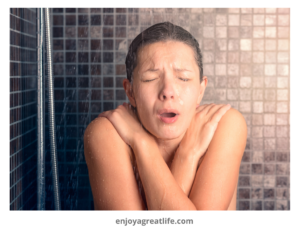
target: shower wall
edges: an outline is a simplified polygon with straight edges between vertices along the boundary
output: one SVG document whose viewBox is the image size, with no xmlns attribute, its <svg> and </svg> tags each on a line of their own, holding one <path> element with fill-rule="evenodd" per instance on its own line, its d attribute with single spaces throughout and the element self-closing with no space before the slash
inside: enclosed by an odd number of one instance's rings
<svg viewBox="0 0 300 234">
<path fill-rule="evenodd" d="M 11 8 L 10 11 L 10 210 L 29 210 L 36 209 L 37 191 L 37 172 L 37 136 L 36 138 L 37 116 L 36 85 L 37 80 L 36 35 L 36 9 L 22 8 Z"/>
<path fill-rule="evenodd" d="M 290 161 L 289 146 L 289 61 L 290 10 L 285 8 L 231 8 L 181 9 L 169 8 L 165 9 L 109 8 L 53 8 L 51 14 L 55 96 L 59 173 L 62 209 L 93 209 L 93 200 L 88 178 L 88 173 L 83 154 L 83 136 L 85 128 L 100 112 L 115 108 L 120 104 L 128 100 L 122 87 L 122 81 L 126 76 L 124 63 L 128 47 L 135 36 L 150 25 L 165 21 L 169 21 L 179 25 L 191 32 L 199 42 L 203 55 L 204 73 L 208 78 L 208 86 L 202 103 L 229 103 L 244 115 L 248 128 L 248 139 L 240 169 L 237 198 L 237 210 L 290 210 L 289 201 Z M 46 157 L 47 161 L 46 168 L 47 175 L 46 180 L 46 209 L 53 209 L 53 197 L 48 137 L 46 142 L 48 147 Z M 46 100 L 46 134 L 48 131 L 47 98 Z"/>
</svg>

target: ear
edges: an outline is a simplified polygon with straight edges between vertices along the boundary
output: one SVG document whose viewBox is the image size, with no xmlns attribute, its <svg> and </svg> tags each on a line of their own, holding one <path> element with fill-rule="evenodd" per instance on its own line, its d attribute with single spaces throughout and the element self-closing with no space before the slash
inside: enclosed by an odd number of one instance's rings
<svg viewBox="0 0 300 234">
<path fill-rule="evenodd" d="M 133 89 L 132 85 L 128 79 L 124 79 L 123 82 L 123 87 L 129 100 L 131 105 L 135 107 L 136 107 L 136 104 L 135 99 L 133 93 Z"/>
<path fill-rule="evenodd" d="M 202 83 L 201 81 L 200 88 L 200 92 L 198 97 L 197 104 L 201 105 L 200 104 L 200 103 L 203 97 L 207 84 L 208 80 L 206 76 L 203 76 Z"/>
</svg>

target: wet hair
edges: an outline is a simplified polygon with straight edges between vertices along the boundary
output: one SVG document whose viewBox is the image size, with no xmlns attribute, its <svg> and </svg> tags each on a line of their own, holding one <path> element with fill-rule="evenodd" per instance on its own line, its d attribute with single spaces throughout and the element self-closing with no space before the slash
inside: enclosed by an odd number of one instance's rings
<svg viewBox="0 0 300 234">
<path fill-rule="evenodd" d="M 181 27 L 173 24 L 169 22 L 162 22 L 164 23 L 159 23 L 152 26 L 146 29 L 142 32 L 131 42 L 125 63 L 126 65 L 127 79 L 131 82 L 132 75 L 133 71 L 137 65 L 137 55 L 140 48 L 146 45 L 151 44 L 157 42 L 176 41 L 182 42 L 188 45 L 193 49 L 195 53 L 195 57 L 200 73 L 200 84 L 203 78 L 203 73 L 202 56 L 198 41 L 187 31 Z"/>
</svg>

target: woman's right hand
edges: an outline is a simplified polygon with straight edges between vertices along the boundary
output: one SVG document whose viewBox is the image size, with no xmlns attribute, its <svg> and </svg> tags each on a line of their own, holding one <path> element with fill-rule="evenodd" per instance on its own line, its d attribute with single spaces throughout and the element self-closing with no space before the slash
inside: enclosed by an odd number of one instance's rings
<svg viewBox="0 0 300 234">
<path fill-rule="evenodd" d="M 224 114 L 232 107 L 228 103 L 227 105 L 221 104 L 222 105 L 211 104 L 207 104 L 205 105 L 199 106 L 196 108 L 196 112 L 177 150 L 181 155 L 185 155 L 193 158 L 193 162 L 199 162 L 200 158 L 204 155 L 212 139 L 219 122 Z"/>
</svg>

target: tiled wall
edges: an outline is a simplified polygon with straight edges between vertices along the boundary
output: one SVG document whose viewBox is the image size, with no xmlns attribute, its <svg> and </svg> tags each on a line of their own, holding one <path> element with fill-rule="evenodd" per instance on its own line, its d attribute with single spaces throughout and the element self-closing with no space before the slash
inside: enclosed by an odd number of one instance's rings
<svg viewBox="0 0 300 234">
<path fill-rule="evenodd" d="M 36 84 L 37 80 L 36 35 L 36 9 L 20 8 L 10 9 L 10 210 L 27 210 L 36 209 L 37 193 L 36 183 L 37 169 L 36 165 L 37 161 L 37 147 L 36 126 L 37 117 Z"/>
<path fill-rule="evenodd" d="M 289 209 L 289 148 L 289 29 L 289 9 L 271 8 L 266 9 L 248 8 L 166 9 L 123 9 L 119 8 L 89 9 L 62 8 L 52 10 L 52 23 L 55 99 L 59 166 L 62 209 L 94 209 L 83 152 L 83 134 L 86 127 L 100 112 L 111 109 L 128 100 L 122 86 L 122 80 L 126 77 L 124 64 L 128 46 L 138 33 L 155 23 L 169 21 L 179 25 L 191 32 L 198 40 L 203 53 L 204 75 L 208 76 L 208 84 L 203 103 L 229 103 L 243 114 L 247 122 L 248 130 L 248 140 L 241 166 L 237 198 L 237 209 L 242 210 L 254 209 L 261 210 Z M 53 208 L 50 172 L 47 178 L 47 208 Z M 48 154 L 47 172 L 50 171 Z"/>
</svg>

